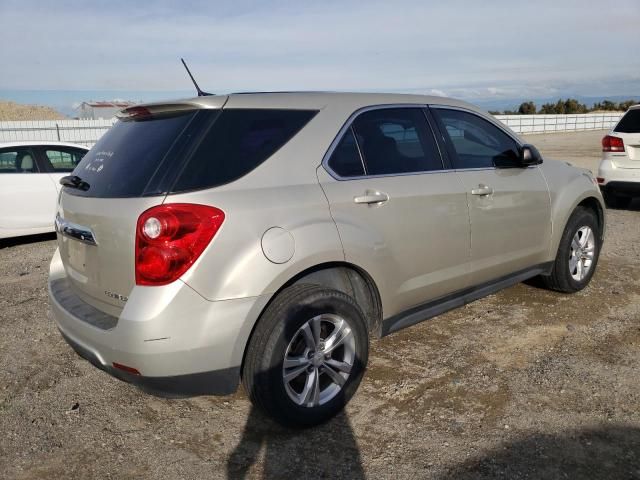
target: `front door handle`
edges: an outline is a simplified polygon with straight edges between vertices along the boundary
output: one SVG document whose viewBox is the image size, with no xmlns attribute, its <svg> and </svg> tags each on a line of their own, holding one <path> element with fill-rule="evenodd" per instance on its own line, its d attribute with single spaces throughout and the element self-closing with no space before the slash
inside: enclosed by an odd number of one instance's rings
<svg viewBox="0 0 640 480">
<path fill-rule="evenodd" d="M 474 195 L 484 196 L 491 195 L 494 191 L 492 187 L 487 186 L 483 184 L 481 184 L 476 188 L 471 190 L 471 194 Z"/>
<path fill-rule="evenodd" d="M 380 204 L 385 202 L 389 200 L 389 196 L 385 193 L 376 191 L 368 191 L 363 195 L 354 197 L 354 202 L 357 204 Z"/>
</svg>

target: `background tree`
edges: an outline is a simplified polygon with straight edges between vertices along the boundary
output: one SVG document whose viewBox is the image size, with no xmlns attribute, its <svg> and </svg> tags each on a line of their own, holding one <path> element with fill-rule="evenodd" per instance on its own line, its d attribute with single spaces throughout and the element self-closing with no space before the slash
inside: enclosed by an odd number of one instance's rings
<svg viewBox="0 0 640 480">
<path fill-rule="evenodd" d="M 536 106 L 534 102 L 530 101 L 526 102 L 524 102 L 519 106 L 518 111 L 519 114 L 535 114 L 536 112 Z"/>
<path fill-rule="evenodd" d="M 541 106 L 539 113 L 544 114 L 554 114 L 556 113 L 555 106 L 554 104 L 550 103 L 546 103 Z"/>
<path fill-rule="evenodd" d="M 569 114 L 573 114 L 586 113 L 588 110 L 586 106 L 575 99 L 567 99 L 564 103 L 564 113 Z"/>
<path fill-rule="evenodd" d="M 523 102 L 516 111 L 510 110 L 506 110 L 502 113 L 506 115 L 521 114 L 573 114 L 586 113 L 594 111 L 610 111 L 621 112 L 625 111 L 631 106 L 640 103 L 639 101 L 631 99 L 618 103 L 608 100 L 594 103 L 590 108 L 576 99 L 568 98 L 566 100 L 560 99 L 555 103 L 544 103 L 536 113 L 536 104 L 531 101 Z M 501 113 L 495 111 L 490 113 L 495 115 Z"/>
<path fill-rule="evenodd" d="M 630 99 L 623 102 L 621 102 L 618 104 L 618 108 L 619 110 L 623 110 L 625 111 L 631 106 L 639 103 L 638 101 Z"/>
</svg>

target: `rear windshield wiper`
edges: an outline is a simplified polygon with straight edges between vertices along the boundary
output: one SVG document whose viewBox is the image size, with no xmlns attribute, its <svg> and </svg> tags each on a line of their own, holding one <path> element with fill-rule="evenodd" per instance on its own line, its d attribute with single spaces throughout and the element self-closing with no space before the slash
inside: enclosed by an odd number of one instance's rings
<svg viewBox="0 0 640 480">
<path fill-rule="evenodd" d="M 86 191 L 91 187 L 87 182 L 82 180 L 79 176 L 73 175 L 68 175 L 70 176 L 65 176 L 61 178 L 59 183 L 64 186 L 74 188 L 81 190 Z"/>
</svg>

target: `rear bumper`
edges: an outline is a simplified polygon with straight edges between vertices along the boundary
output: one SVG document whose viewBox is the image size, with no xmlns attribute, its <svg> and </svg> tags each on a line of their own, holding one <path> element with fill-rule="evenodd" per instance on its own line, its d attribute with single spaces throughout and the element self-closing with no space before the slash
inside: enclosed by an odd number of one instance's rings
<svg viewBox="0 0 640 480">
<path fill-rule="evenodd" d="M 599 165 L 598 173 L 598 177 L 602 179 L 602 183 L 598 183 L 602 189 L 610 188 L 616 190 L 619 188 L 631 192 L 637 192 L 640 187 L 640 168 L 623 168 L 616 166 L 612 160 L 608 158 L 604 158 Z"/>
<path fill-rule="evenodd" d="M 118 378 L 141 386 L 158 393 L 185 395 L 214 394 L 229 394 L 236 390 L 245 346 L 252 328 L 267 300 L 263 297 L 253 297 L 213 302 L 206 300 L 181 281 L 162 287 L 134 287 L 124 308 L 118 317 L 106 318 L 97 314 L 96 309 L 82 301 L 69 286 L 64 290 L 66 275 L 58 251 L 51 262 L 49 282 L 49 296 L 54 320 L 63 336 L 76 352 L 96 366 Z M 138 370 L 138 375 L 114 368 L 114 362 Z"/>
<path fill-rule="evenodd" d="M 135 385 L 150 393 L 160 395 L 194 396 L 201 395 L 225 395 L 233 393 L 237 387 L 240 374 L 240 367 L 236 367 L 212 371 L 181 375 L 161 377 L 151 377 L 132 374 L 102 363 L 94 353 L 77 343 L 61 331 L 62 336 L 78 355 L 100 369 L 121 380 Z"/>
<path fill-rule="evenodd" d="M 624 181 L 610 181 L 600 186 L 604 192 L 608 192 L 630 196 L 640 196 L 640 180 L 636 182 Z"/>
</svg>

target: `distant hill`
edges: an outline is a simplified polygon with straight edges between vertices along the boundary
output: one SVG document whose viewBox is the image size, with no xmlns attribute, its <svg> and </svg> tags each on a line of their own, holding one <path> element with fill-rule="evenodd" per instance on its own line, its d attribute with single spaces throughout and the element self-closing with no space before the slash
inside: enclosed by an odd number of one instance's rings
<svg viewBox="0 0 640 480">
<path fill-rule="evenodd" d="M 25 105 L 9 101 L 0 100 L 0 121 L 38 120 L 53 120 L 68 118 L 51 107 L 35 105 Z"/>
</svg>

